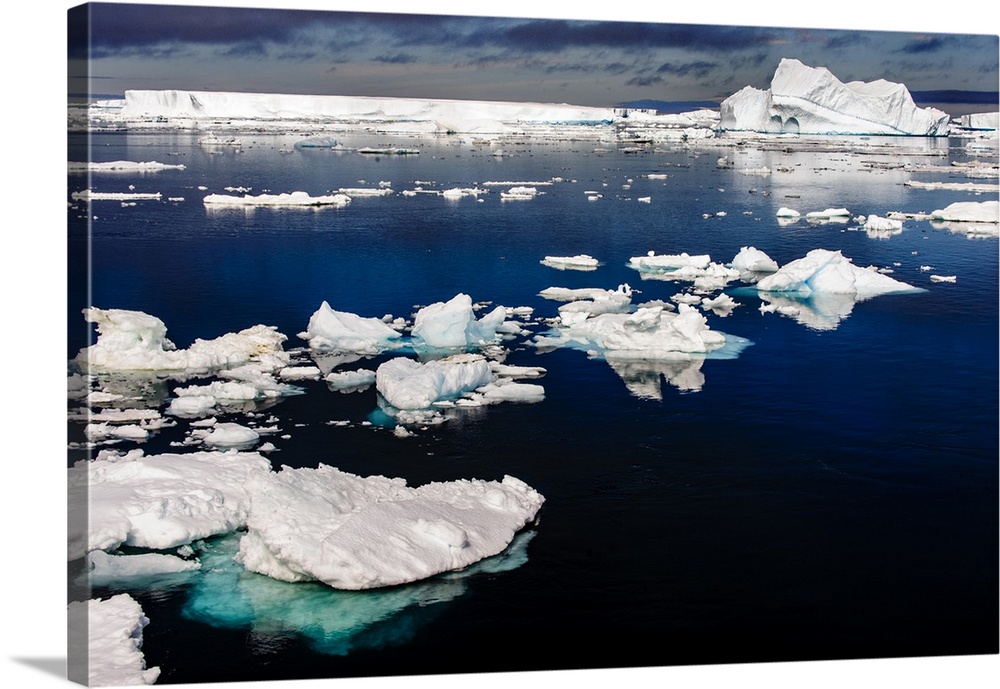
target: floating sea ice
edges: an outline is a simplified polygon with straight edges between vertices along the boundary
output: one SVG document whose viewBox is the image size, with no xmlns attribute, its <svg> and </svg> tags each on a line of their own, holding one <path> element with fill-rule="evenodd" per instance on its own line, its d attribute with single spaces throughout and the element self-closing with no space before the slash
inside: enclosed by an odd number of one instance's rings
<svg viewBox="0 0 1000 689">
<path fill-rule="evenodd" d="M 851 215 L 848 209 L 844 208 L 828 208 L 822 211 L 813 211 L 806 214 L 807 221 L 828 222 L 836 222 L 845 223 L 849 221 Z"/>
<path fill-rule="evenodd" d="M 315 366 L 291 366 L 281 369 L 278 373 L 278 377 L 283 380 L 304 380 L 317 379 L 322 375 L 320 369 Z"/>
<path fill-rule="evenodd" d="M 630 258 L 628 266 L 641 272 L 671 272 L 683 268 L 702 270 L 707 269 L 711 260 L 709 255 L 698 255 L 692 256 L 685 253 L 674 255 L 658 255 L 651 251 L 645 256 Z"/>
<path fill-rule="evenodd" d="M 581 270 L 593 270 L 597 268 L 599 264 L 598 260 L 588 255 L 582 254 L 574 256 L 547 256 L 540 262 L 546 266 L 562 270 L 566 269 Z"/>
<path fill-rule="evenodd" d="M 800 213 L 796 210 L 785 207 L 780 207 L 775 216 L 779 218 L 792 219 L 796 219 L 800 217 Z"/>
<path fill-rule="evenodd" d="M 212 535 L 230 532 L 245 525 L 249 498 L 243 486 L 251 476 L 271 472 L 270 462 L 260 454 L 230 451 L 151 455 L 146 456 L 139 452 L 76 463 L 69 471 L 70 497 L 70 509 L 89 509 L 87 519 L 70 519 L 69 556 L 72 561 L 93 550 L 109 550 L 125 545 L 161 550 L 172 548 Z"/>
<path fill-rule="evenodd" d="M 196 430 L 192 433 L 207 445 L 217 448 L 245 448 L 254 444 L 259 440 L 259 434 L 253 429 L 234 423 L 217 423 L 207 431 Z"/>
<path fill-rule="evenodd" d="M 780 266 L 764 252 L 752 246 L 744 246 L 732 260 L 730 267 L 737 271 L 742 275 L 750 273 L 772 273 L 777 271 Z"/>
<path fill-rule="evenodd" d="M 505 192 L 501 192 L 501 200 L 529 200 L 534 198 L 540 193 L 535 187 L 521 186 L 514 186 Z"/>
<path fill-rule="evenodd" d="M 368 369 L 359 369 L 357 370 L 338 372 L 332 372 L 326 375 L 324 379 L 332 388 L 343 390 L 367 388 L 376 382 L 376 372 Z"/>
<path fill-rule="evenodd" d="M 255 478 L 248 487 L 252 497 L 247 534 L 243 537 L 237 559 L 248 570 L 289 582 L 318 580 L 334 588 L 360 590 L 419 581 L 444 572 L 457 570 L 501 552 L 513 541 L 515 534 L 534 519 L 545 499 L 525 483 L 508 475 L 501 481 L 462 480 L 410 488 L 403 480 L 374 476 L 363 478 L 322 464 L 316 468 L 293 469 L 285 467 L 278 473 Z"/>
<path fill-rule="evenodd" d="M 874 267 L 859 268 L 838 251 L 814 249 L 804 257 L 790 262 L 775 273 L 757 282 L 757 289 L 762 292 L 774 292 L 793 295 L 806 296 L 816 293 L 828 293 L 852 295 L 861 300 L 884 294 L 922 291 L 880 273 Z"/>
<path fill-rule="evenodd" d="M 455 399 L 492 382 L 494 377 L 490 364 L 483 356 L 476 354 L 460 354 L 423 363 L 404 357 L 398 357 L 381 364 L 376 372 L 376 387 L 387 403 L 399 410 L 422 410 L 431 408 L 437 402 Z"/>
<path fill-rule="evenodd" d="M 323 301 L 319 308 L 310 318 L 306 330 L 298 336 L 308 341 L 311 349 L 356 352 L 373 354 L 400 346 L 401 334 L 382 320 L 377 318 L 365 318 L 352 313 L 337 311 L 331 308 L 327 301 Z"/>
<path fill-rule="evenodd" d="M 141 651 L 143 630 L 149 623 L 140 606 L 130 595 L 122 593 L 103 600 L 99 599 L 73 602 L 68 605 L 68 622 L 71 631 L 69 653 L 70 667 L 86 668 L 88 674 L 85 683 L 82 677 L 77 679 L 88 686 L 129 686 L 154 684 L 161 670 L 157 667 L 147 669 L 144 657 Z"/>
<path fill-rule="evenodd" d="M 91 442 L 99 442 L 110 439 L 123 439 L 141 441 L 148 439 L 149 435 L 148 430 L 138 425 L 133 424 L 125 425 L 119 425 L 107 423 L 103 423 L 97 424 L 91 423 L 86 425 L 84 432 L 87 438 Z"/>
<path fill-rule="evenodd" d="M 97 325 L 98 341 L 78 354 L 76 362 L 84 368 L 112 371 L 207 371 L 240 365 L 270 356 L 277 362 L 288 355 L 282 351 L 282 344 L 287 338 L 273 327 L 260 325 L 211 340 L 196 340 L 188 349 L 178 349 L 166 337 L 166 327 L 160 319 L 142 312 L 91 307 L 84 310 L 86 320 Z"/>
<path fill-rule="evenodd" d="M 69 172 L 81 172 L 86 171 L 103 172 L 107 171 L 116 172 L 146 172 L 173 169 L 181 170 L 186 168 L 183 164 L 165 164 L 154 161 L 140 162 L 119 160 L 121 161 L 97 162 L 68 162 L 68 168 Z"/>
<path fill-rule="evenodd" d="M 86 559 L 87 577 L 93 583 L 113 581 L 133 577 L 143 577 L 192 571 L 200 569 L 201 563 L 195 560 L 187 560 L 173 555 L 162 553 L 146 553 L 131 555 L 113 555 L 100 550 L 88 552 Z"/>
<path fill-rule="evenodd" d="M 502 306 L 498 306 L 477 321 L 473 308 L 471 297 L 465 294 L 458 294 L 447 302 L 437 302 L 419 310 L 415 316 L 411 334 L 413 345 L 418 348 L 441 349 L 463 349 L 470 346 L 480 346 L 496 339 L 498 329 L 506 319 L 506 311 Z"/>
<path fill-rule="evenodd" d="M 711 311 L 717 315 L 724 317 L 730 315 L 732 311 L 739 304 L 729 295 L 723 293 L 714 298 L 703 297 L 699 303 L 702 309 Z"/>
<path fill-rule="evenodd" d="M 213 194 L 207 195 L 202 202 L 207 206 L 230 206 L 253 207 L 261 206 L 272 207 L 330 206 L 343 207 L 351 203 L 351 197 L 342 191 L 341 193 L 329 195 L 313 196 L 303 191 L 296 191 L 289 193 L 234 196 L 229 195 Z"/>
<path fill-rule="evenodd" d="M 932 274 L 929 279 L 933 282 L 948 282 L 953 283 L 957 281 L 957 276 L 943 276 Z"/>
<path fill-rule="evenodd" d="M 931 220 L 942 221 L 984 223 L 1000 223 L 1000 201 L 986 201 L 984 202 L 959 202 L 953 203 L 943 209 L 933 211 L 930 215 Z"/>
<path fill-rule="evenodd" d="M 902 221 L 891 218 L 886 218 L 875 215 L 869 215 L 864 219 L 863 224 L 864 228 L 870 237 L 881 239 L 888 238 L 902 232 L 903 225 Z"/>
</svg>

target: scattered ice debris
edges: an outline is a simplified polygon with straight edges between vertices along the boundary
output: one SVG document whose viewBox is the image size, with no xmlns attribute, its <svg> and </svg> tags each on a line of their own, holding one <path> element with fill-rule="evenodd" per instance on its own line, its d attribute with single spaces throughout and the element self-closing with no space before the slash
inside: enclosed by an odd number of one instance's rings
<svg viewBox="0 0 1000 689">
<path fill-rule="evenodd" d="M 619 313 L 628 311 L 630 307 L 633 293 L 631 287 L 627 284 L 622 284 L 615 290 L 607 290 L 596 288 L 571 289 L 555 287 L 546 288 L 539 293 L 541 297 L 552 300 L 569 302 L 559 308 L 559 317 L 561 322 L 565 324 L 603 313 Z"/>
<path fill-rule="evenodd" d="M 568 269 L 589 271 L 597 268 L 599 264 L 598 260 L 586 254 L 571 256 L 547 256 L 540 262 L 546 266 L 562 270 Z"/>
<path fill-rule="evenodd" d="M 79 462 L 69 469 L 70 495 L 87 495 L 84 501 L 70 500 L 69 560 L 76 559 L 93 550 L 111 550 L 123 545 L 162 550 L 177 547 L 211 535 L 227 533 L 243 526 L 247 515 L 249 497 L 243 487 L 250 476 L 270 472 L 270 461 L 256 453 L 230 452 L 198 452 L 179 454 L 144 455 L 140 450 L 123 455 L 104 455 L 96 460 Z M 87 519 L 74 518 L 74 509 L 88 511 Z"/>
<path fill-rule="evenodd" d="M 464 349 L 470 346 L 480 346 L 496 340 L 498 329 L 506 320 L 506 311 L 502 306 L 498 306 L 481 318 L 476 319 L 470 295 L 460 293 L 446 302 L 437 302 L 422 308 L 415 315 L 411 336 L 413 345 L 418 348 L 441 349 Z"/>
<path fill-rule="evenodd" d="M 744 175 L 757 175 L 766 176 L 771 174 L 771 169 L 765 166 L 758 168 L 746 168 L 737 170 L 738 173 Z"/>
<path fill-rule="evenodd" d="M 106 162 L 68 162 L 68 172 L 151 172 L 170 169 L 184 170 L 186 165 L 180 164 L 165 164 L 154 161 L 140 162 L 119 160 Z"/>
<path fill-rule="evenodd" d="M 816 293 L 828 293 L 854 295 L 860 300 L 884 294 L 895 293 L 916 292 L 921 290 L 881 274 L 873 267 L 859 268 L 838 251 L 814 249 L 804 257 L 790 262 L 771 275 L 760 280 L 756 286 L 759 291 L 804 296 Z"/>
<path fill-rule="evenodd" d="M 344 207 L 351 202 L 351 197 L 343 193 L 329 195 L 313 196 L 304 191 L 294 191 L 290 193 L 250 195 L 238 196 L 212 194 L 205 196 L 203 203 L 207 206 L 235 206 L 254 207 L 258 206 L 275 207 L 320 206 Z"/>
<path fill-rule="evenodd" d="M 952 283 L 956 282 L 957 278 L 956 276 L 944 276 L 933 274 L 930 277 L 930 281 L 939 283 L 944 282 Z"/>
<path fill-rule="evenodd" d="M 461 480 L 409 488 L 404 480 L 373 476 L 362 478 L 322 464 L 316 468 L 291 469 L 285 466 L 280 472 L 256 477 L 247 485 L 252 498 L 247 533 L 241 541 L 237 559 L 246 569 L 284 581 L 320 581 L 336 589 L 361 590 L 419 581 L 444 572 L 457 570 L 504 551 L 517 533 L 534 519 L 545 499 L 525 483 L 508 475 L 501 481 Z"/>
<path fill-rule="evenodd" d="M 84 310 L 85 320 L 97 325 L 98 337 L 97 342 L 79 353 L 75 362 L 84 369 L 114 371 L 208 371 L 255 362 L 278 368 L 287 364 L 287 354 L 282 349 L 282 344 L 287 338 L 273 327 L 259 325 L 234 333 L 228 333 L 212 340 L 196 340 L 188 349 L 178 349 L 166 337 L 166 325 L 159 319 L 144 312 L 90 307 Z"/>
<path fill-rule="evenodd" d="M 489 363 L 483 356 L 476 354 L 460 354 L 423 363 L 404 357 L 391 359 L 379 366 L 376 372 L 376 387 L 387 403 L 398 410 L 420 410 L 429 409 L 438 402 L 452 400 L 492 382 L 494 377 Z"/>
<path fill-rule="evenodd" d="M 950 117 L 947 113 L 931 108 L 918 108 L 904 85 L 883 80 L 843 83 L 825 68 L 808 67 L 798 60 L 782 58 L 766 91 L 748 86 L 721 102 L 720 129 L 781 134 L 909 134 L 923 136 L 942 136 L 948 134 Z"/>
<path fill-rule="evenodd" d="M 119 580 L 130 577 L 144 577 L 156 575 L 178 573 L 200 569 L 201 565 L 197 560 L 187 560 L 177 556 L 163 553 L 145 553 L 130 555 L 113 555 L 100 550 L 95 550 L 87 554 L 86 561 L 88 577 L 93 583 Z"/>
<path fill-rule="evenodd" d="M 245 194 L 253 190 L 251 187 L 233 186 L 226 186 L 223 190 L 235 193 L 243 193 Z"/>
<path fill-rule="evenodd" d="M 142 650 L 143 630 L 149 623 L 139 603 L 128 594 L 122 593 L 106 599 L 70 602 L 67 610 L 69 626 L 71 630 L 68 654 L 71 667 L 86 668 L 88 675 L 84 683 L 88 686 L 121 686 L 150 685 L 155 683 L 160 673 L 160 667 L 147 668 Z"/>
<path fill-rule="evenodd" d="M 331 308 L 327 301 L 323 301 L 319 308 L 310 318 L 306 330 L 298 336 L 308 341 L 310 349 L 372 353 L 376 353 L 400 346 L 401 335 L 397 330 L 386 324 L 383 319 L 362 317 L 352 313 L 337 311 Z"/>
<path fill-rule="evenodd" d="M 441 192 L 442 196 L 448 199 L 458 199 L 466 197 L 471 197 L 478 198 L 479 194 L 489 193 L 485 190 L 477 188 L 451 188 Z"/>
<path fill-rule="evenodd" d="M 158 192 L 152 193 L 128 192 L 95 192 L 89 189 L 86 189 L 81 191 L 71 194 L 71 198 L 75 200 L 91 201 L 98 200 L 132 201 L 137 200 L 160 200 L 162 195 Z"/>
</svg>

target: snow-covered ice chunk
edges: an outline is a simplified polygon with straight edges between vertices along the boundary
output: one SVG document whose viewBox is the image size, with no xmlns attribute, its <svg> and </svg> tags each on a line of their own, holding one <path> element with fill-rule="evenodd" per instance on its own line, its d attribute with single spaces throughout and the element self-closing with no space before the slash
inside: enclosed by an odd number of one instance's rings
<svg viewBox="0 0 1000 689">
<path fill-rule="evenodd" d="M 662 272 L 675 271 L 682 268 L 701 270 L 707 269 L 711 261 L 710 255 L 696 255 L 692 256 L 684 252 L 676 255 L 658 255 L 651 251 L 646 256 L 634 257 L 630 258 L 629 266 L 641 272 Z"/>
<path fill-rule="evenodd" d="M 327 301 L 323 301 L 319 308 L 310 318 L 306 330 L 298 336 L 308 341 L 310 348 L 318 350 L 328 350 L 370 353 L 376 353 L 399 346 L 402 335 L 379 318 L 367 318 L 355 314 L 332 309 Z"/>
<path fill-rule="evenodd" d="M 545 265 L 556 269 L 589 270 L 593 270 L 597 268 L 599 264 L 598 260 L 586 254 L 580 254 L 573 256 L 546 256 L 539 262 Z"/>
<path fill-rule="evenodd" d="M 205 444 L 217 448 L 245 448 L 254 444 L 259 440 L 259 434 L 255 430 L 239 424 L 229 422 L 214 424 L 209 431 L 195 431 Z"/>
<path fill-rule="evenodd" d="M 84 310 L 86 320 L 97 325 L 98 341 L 78 354 L 77 363 L 89 369 L 114 371 L 206 371 L 234 366 L 261 359 L 267 355 L 286 356 L 281 345 L 287 338 L 273 327 L 259 325 L 234 333 L 228 333 L 212 340 L 196 340 L 188 349 L 178 349 L 166 337 L 166 325 L 159 319 L 144 312 L 90 307 Z"/>
<path fill-rule="evenodd" d="M 945 208 L 933 211 L 930 215 L 931 220 L 942 221 L 984 223 L 1000 223 L 1000 201 L 987 201 L 983 202 L 955 202 Z"/>
<path fill-rule="evenodd" d="M 322 464 L 315 469 L 283 469 L 278 473 L 258 477 L 248 485 L 252 496 L 247 535 L 243 537 L 237 559 L 249 570 L 287 582 L 317 580 L 335 588 L 354 590 L 375 588 L 423 580 L 437 574 L 460 569 L 505 550 L 519 531 L 534 519 L 545 499 L 521 480 L 508 476 L 501 481 L 461 480 L 409 488 L 403 480 L 374 476 L 363 478 Z"/>
<path fill-rule="evenodd" d="M 485 385 L 493 381 L 493 373 L 489 363 L 483 356 L 476 354 L 459 354 L 442 359 L 423 363 L 404 357 L 391 359 L 379 366 L 376 372 L 376 387 L 387 403 L 399 410 L 419 410 L 431 408 L 436 402 L 454 399 Z"/>
<path fill-rule="evenodd" d="M 273 207 L 327 206 L 344 207 L 351 203 L 351 197 L 344 193 L 340 193 L 327 195 L 313 196 L 304 191 L 294 191 L 289 193 L 234 196 L 233 195 L 211 194 L 206 196 L 202 202 L 207 206 L 221 206 L 254 207 L 260 206 Z"/>
<path fill-rule="evenodd" d="M 343 390 L 357 388 L 367 388 L 376 382 L 376 372 L 372 370 L 364 369 L 351 370 L 353 371 L 333 372 L 329 373 L 324 379 L 331 387 Z"/>
<path fill-rule="evenodd" d="M 795 219 L 799 218 L 801 214 L 796 210 L 785 207 L 781 207 L 776 213 L 776 217 L 786 219 Z"/>
<path fill-rule="evenodd" d="M 69 661 L 70 668 L 87 668 L 88 675 L 85 683 L 89 686 L 129 686 L 154 684 L 160 673 L 159 667 L 147 668 L 141 648 L 143 641 L 143 629 L 150 623 L 140 605 L 130 595 L 123 593 L 104 599 L 71 602 L 68 607 L 68 620 L 70 632 Z"/>
<path fill-rule="evenodd" d="M 870 82 L 841 82 L 827 68 L 806 66 L 798 60 L 782 58 L 767 91 L 748 86 L 721 102 L 720 129 L 725 130 L 751 131 L 779 134 L 867 134 L 942 136 L 949 134 L 950 115 L 934 108 L 917 108 L 905 85 L 880 79 Z"/>
<path fill-rule="evenodd" d="M 779 268 L 778 264 L 764 252 L 752 246 L 744 246 L 732 260 L 730 267 L 738 271 L 741 275 L 747 273 L 771 273 L 776 272 Z"/>
<path fill-rule="evenodd" d="M 880 273 L 874 267 L 862 268 L 856 266 L 838 251 L 814 249 L 804 257 L 788 263 L 775 273 L 760 280 L 756 286 L 759 291 L 806 296 L 815 293 L 827 293 L 853 295 L 859 300 L 883 294 L 922 291 Z"/>
<path fill-rule="evenodd" d="M 478 320 L 475 316 L 470 295 L 461 293 L 446 302 L 437 302 L 419 310 L 415 316 L 411 335 L 414 346 L 419 348 L 442 349 L 463 349 L 470 346 L 483 345 L 496 339 L 498 329 L 506 319 L 506 311 L 502 306 L 498 306 Z"/>
<path fill-rule="evenodd" d="M 77 463 L 69 471 L 70 495 L 85 495 L 84 505 L 70 504 L 70 508 L 89 509 L 89 519 L 70 519 L 69 559 L 77 558 L 92 550 L 107 550 L 126 545 L 162 550 L 179 546 L 201 538 L 231 531 L 245 524 L 249 498 L 243 486 L 251 476 L 271 472 L 270 462 L 258 453 L 203 452 L 146 456 L 138 452 Z"/>
</svg>

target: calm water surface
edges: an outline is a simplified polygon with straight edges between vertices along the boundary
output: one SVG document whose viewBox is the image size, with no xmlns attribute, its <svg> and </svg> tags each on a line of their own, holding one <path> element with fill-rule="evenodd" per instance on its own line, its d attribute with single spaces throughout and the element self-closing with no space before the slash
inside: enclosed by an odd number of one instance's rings
<svg viewBox="0 0 1000 689">
<path fill-rule="evenodd" d="M 289 438 L 273 438 L 275 467 L 330 464 L 352 473 L 402 476 L 414 485 L 434 480 L 522 478 L 546 497 L 538 522 L 503 556 L 463 573 L 381 592 L 341 593 L 316 585 L 281 584 L 227 566 L 232 539 L 208 543 L 220 563 L 214 574 L 95 587 L 94 596 L 125 590 L 136 596 L 150 620 L 143 648 L 148 664 L 162 667 L 160 683 L 453 672 L 980 653 L 997 652 L 998 240 L 976 239 L 914 219 L 890 239 L 871 238 L 854 223 L 778 225 L 774 213 L 784 205 L 805 212 L 845 206 L 855 215 L 932 211 L 959 200 L 996 200 L 995 195 L 907 188 L 903 181 L 968 181 L 939 172 L 885 170 L 864 161 L 942 165 L 962 154 L 941 141 L 924 145 L 946 157 L 757 150 L 752 147 L 597 153 L 593 142 L 504 145 L 505 157 L 457 139 L 407 141 L 420 155 L 376 156 L 292 149 L 292 136 L 244 136 L 240 151 L 199 148 L 196 136 L 168 134 L 92 135 L 90 159 L 183 163 L 185 170 L 70 176 L 70 190 L 161 192 L 162 201 L 93 201 L 90 228 L 91 294 L 71 297 L 69 356 L 87 343 L 83 306 L 141 310 L 161 318 L 178 347 L 261 323 L 278 327 L 293 350 L 306 344 L 297 337 L 321 302 L 364 316 L 411 316 L 417 307 L 467 292 L 475 301 L 535 308 L 535 316 L 552 317 L 559 304 L 537 296 L 544 287 L 635 287 L 634 302 L 670 298 L 689 284 L 641 279 L 627 261 L 648 252 L 706 254 L 723 263 L 750 244 L 784 264 L 815 248 L 839 249 L 858 265 L 892 268 L 894 277 L 927 291 L 861 301 L 835 326 L 821 331 L 775 313 L 761 314 L 757 294 L 735 282 L 727 289 L 740 304 L 726 319 L 709 313 L 710 327 L 753 343 L 735 357 L 695 362 L 703 382 L 698 391 L 671 386 L 652 365 L 619 371 L 579 350 L 540 351 L 529 341 L 547 326 L 529 324 L 532 335 L 509 342 L 508 363 L 546 367 L 544 401 L 471 410 L 408 439 L 365 424 L 376 407 L 375 390 L 342 395 L 318 381 L 269 408 Z M 206 210 L 201 198 L 230 186 L 274 193 L 302 190 L 314 195 L 389 182 L 393 195 L 356 199 L 346 208 Z M 476 199 L 400 194 L 404 190 L 479 186 L 490 181 L 549 181 L 532 201 L 500 201 L 501 185 Z M 544 256 L 588 253 L 603 262 L 594 272 L 558 271 L 538 263 Z M 147 454 L 170 451 L 187 429 L 183 423 L 144 443 Z M 70 208 L 71 250 L 86 250 L 87 221 Z M 71 160 L 88 159 L 84 140 L 70 143 Z M 958 276 L 956 283 L 931 283 L 929 273 Z M 735 161 L 731 170 L 716 166 L 722 154 Z M 385 357 L 345 366 L 373 368 Z M 767 165 L 771 175 L 739 173 Z M 348 144 L 379 144 L 375 135 Z"/>
</svg>

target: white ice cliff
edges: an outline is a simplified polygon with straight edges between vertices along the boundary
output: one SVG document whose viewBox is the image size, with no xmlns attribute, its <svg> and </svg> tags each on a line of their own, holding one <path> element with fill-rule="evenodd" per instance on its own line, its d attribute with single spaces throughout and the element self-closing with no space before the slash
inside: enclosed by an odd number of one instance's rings
<svg viewBox="0 0 1000 689">
<path fill-rule="evenodd" d="M 945 136 L 949 131 L 949 115 L 933 108 L 918 108 L 904 85 L 880 79 L 870 82 L 840 82 L 828 69 L 809 67 L 797 60 L 784 58 L 779 64 L 767 91 L 748 86 L 721 102 L 721 130 L 748 131 L 766 133 Z"/>
</svg>

